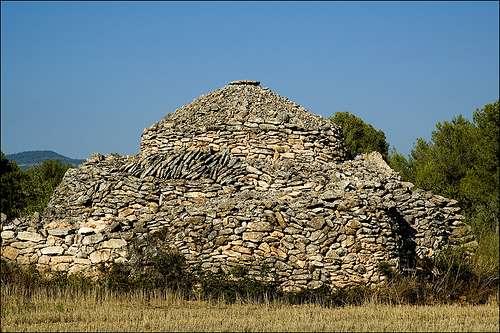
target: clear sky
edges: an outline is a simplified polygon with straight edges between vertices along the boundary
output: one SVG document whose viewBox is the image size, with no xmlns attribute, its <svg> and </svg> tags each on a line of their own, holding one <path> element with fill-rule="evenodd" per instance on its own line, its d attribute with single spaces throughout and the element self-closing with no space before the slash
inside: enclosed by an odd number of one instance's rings
<svg viewBox="0 0 500 333">
<path fill-rule="evenodd" d="M 253 79 L 323 116 L 328 116 L 338 111 L 350 111 L 386 133 L 389 143 L 407 154 L 418 137 L 429 138 L 436 122 L 451 119 L 460 113 L 470 119 L 474 110 L 497 99 L 499 94 L 499 2 L 388 2 L 384 3 L 364 2 L 237 2 L 115 2 L 109 3 L 1 2 L 1 148 L 6 154 L 28 150 L 52 150 L 74 158 L 86 158 L 91 152 L 130 154 L 137 153 L 141 131 L 167 114 L 202 94 L 216 89 L 235 79 Z"/>
</svg>

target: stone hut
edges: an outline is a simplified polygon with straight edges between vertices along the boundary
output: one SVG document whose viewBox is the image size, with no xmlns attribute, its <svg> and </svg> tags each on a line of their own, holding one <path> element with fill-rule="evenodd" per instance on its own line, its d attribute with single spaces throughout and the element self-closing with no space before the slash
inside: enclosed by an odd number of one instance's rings
<svg viewBox="0 0 500 333">
<path fill-rule="evenodd" d="M 38 269 L 96 274 L 98 265 L 108 266 L 114 263 L 142 265 L 133 258 L 138 243 L 152 235 L 161 235 L 162 243 L 143 242 L 140 247 L 152 250 L 159 246 L 166 246 L 182 255 L 192 271 L 230 271 L 243 266 L 249 275 L 277 282 L 285 292 L 312 289 L 325 285 L 335 289 L 358 284 L 375 286 L 386 278 L 379 268 L 382 262 L 400 271 L 417 269 L 419 259 L 430 258 L 448 246 L 473 247 L 475 242 L 455 201 L 414 188 L 412 184 L 403 182 L 376 151 L 347 161 L 340 129 L 332 123 L 253 81 L 234 81 L 181 107 L 143 131 L 139 154 L 132 156 L 94 155 L 78 168 L 68 170 L 43 213 L 30 218 L 28 223 L 7 223 L 2 230 L 2 257 L 23 264 L 35 264 Z"/>
</svg>

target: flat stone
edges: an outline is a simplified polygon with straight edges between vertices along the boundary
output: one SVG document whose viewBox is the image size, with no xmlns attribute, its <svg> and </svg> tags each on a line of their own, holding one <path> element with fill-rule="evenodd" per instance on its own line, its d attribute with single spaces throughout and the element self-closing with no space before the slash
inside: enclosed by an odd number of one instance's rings
<svg viewBox="0 0 500 333">
<path fill-rule="evenodd" d="M 312 280 L 314 281 L 310 281 L 307 286 L 310 289 L 315 289 L 319 288 L 324 284 L 322 283 L 324 282 L 320 281 Z"/>
<path fill-rule="evenodd" d="M 29 232 L 23 231 L 18 233 L 17 237 L 19 240 L 30 241 L 37 243 L 42 241 L 46 239 L 41 235 L 35 232 Z"/>
<path fill-rule="evenodd" d="M 82 244 L 87 245 L 96 244 L 104 240 L 104 238 L 102 234 L 101 233 L 97 233 L 95 234 L 89 235 L 84 237 L 82 241 Z"/>
<path fill-rule="evenodd" d="M 270 244 L 265 243 L 261 243 L 258 248 L 259 249 L 266 253 L 269 253 L 271 250 L 270 246 L 268 245 Z"/>
<path fill-rule="evenodd" d="M 47 230 L 48 234 L 55 236 L 65 236 L 69 234 L 73 231 L 73 229 L 65 228 L 60 228 L 56 229 L 49 229 Z"/>
<path fill-rule="evenodd" d="M 184 193 L 184 196 L 188 198 L 197 198 L 206 197 L 206 194 L 202 192 L 188 192 Z"/>
<path fill-rule="evenodd" d="M 286 223 L 281 213 L 279 212 L 275 212 L 275 216 L 277 220 L 279 225 L 283 228 L 287 227 L 286 226 Z"/>
<path fill-rule="evenodd" d="M 361 227 L 361 223 L 357 220 L 353 219 L 349 221 L 346 225 L 347 227 L 352 229 L 355 230 L 359 229 Z"/>
<path fill-rule="evenodd" d="M 310 226 L 315 229 L 320 229 L 324 226 L 325 222 L 325 218 L 322 216 L 315 216 L 308 222 L 309 226 Z"/>
<path fill-rule="evenodd" d="M 91 263 L 92 263 L 90 259 L 80 258 L 74 258 L 74 262 L 75 264 L 84 265 L 91 265 Z"/>
<path fill-rule="evenodd" d="M 60 255 L 64 252 L 64 248 L 60 246 L 49 246 L 41 249 L 41 253 L 44 255 Z"/>
<path fill-rule="evenodd" d="M 19 250 L 10 246 L 7 246 L 3 248 L 1 252 L 2 256 L 8 259 L 13 261 L 16 260 L 16 259 L 19 254 Z"/>
<path fill-rule="evenodd" d="M 68 263 L 73 262 L 74 258 L 73 256 L 54 256 L 50 258 L 50 263 L 51 265 L 55 265 L 61 263 Z"/>
<path fill-rule="evenodd" d="M 23 241 L 19 242 L 14 242 L 10 244 L 10 246 L 19 249 L 23 249 L 32 247 L 37 243 L 35 243 L 28 241 Z"/>
<path fill-rule="evenodd" d="M 248 165 L 246 168 L 246 171 L 252 174 L 261 175 L 262 173 L 261 171 L 256 168 L 252 166 Z"/>
<path fill-rule="evenodd" d="M 246 254 L 250 254 L 252 253 L 251 249 L 249 249 L 243 246 L 241 246 L 235 245 L 231 247 L 231 250 L 241 253 Z"/>
<path fill-rule="evenodd" d="M 273 228 L 270 223 L 266 222 L 251 222 L 253 223 L 249 223 L 247 227 L 247 230 L 252 231 L 272 231 L 273 229 Z"/>
<path fill-rule="evenodd" d="M 259 81 L 249 80 L 236 80 L 228 83 L 228 85 L 248 85 L 259 86 L 260 84 L 260 82 Z"/>
<path fill-rule="evenodd" d="M 313 242 L 317 240 L 322 236 L 324 235 L 324 234 L 322 230 L 317 230 L 313 232 L 312 232 L 309 238 L 310 241 Z"/>
<path fill-rule="evenodd" d="M 64 272 L 69 270 L 70 264 L 71 263 L 58 263 L 60 264 L 56 264 L 51 267 L 53 269 L 51 270 L 57 271 Z"/>
<path fill-rule="evenodd" d="M 97 231 L 93 228 L 87 227 L 81 227 L 78 231 L 77 233 L 81 235 L 87 235 L 95 233 Z"/>
<path fill-rule="evenodd" d="M 42 255 L 38 260 L 38 263 L 44 265 L 49 264 L 50 260 L 51 257 L 46 255 Z"/>
<path fill-rule="evenodd" d="M 108 261 L 110 258 L 110 250 L 104 249 L 106 250 L 99 250 L 92 252 L 89 256 L 89 258 L 92 264 L 95 264 Z"/>
<path fill-rule="evenodd" d="M 261 241 L 264 235 L 264 233 L 262 232 L 244 232 L 242 237 L 244 241 L 259 242 Z"/>
<path fill-rule="evenodd" d="M 102 242 L 101 247 L 104 248 L 110 248 L 114 249 L 116 248 L 120 248 L 126 245 L 127 243 L 125 240 L 121 239 L 112 239 Z"/>
<path fill-rule="evenodd" d="M 128 216 L 134 214 L 134 209 L 130 208 L 124 208 L 118 212 L 118 216 L 119 218 L 123 218 Z"/>
<path fill-rule="evenodd" d="M 6 230 L 8 231 L 3 231 L 0 233 L 0 237 L 5 240 L 7 239 L 11 239 L 14 238 L 15 232 L 10 230 Z"/>
</svg>

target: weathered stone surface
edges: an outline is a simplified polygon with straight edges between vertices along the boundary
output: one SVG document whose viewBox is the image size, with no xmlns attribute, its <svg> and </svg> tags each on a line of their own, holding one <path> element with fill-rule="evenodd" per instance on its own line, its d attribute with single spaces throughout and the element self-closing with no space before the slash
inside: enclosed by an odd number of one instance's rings
<svg viewBox="0 0 500 333">
<path fill-rule="evenodd" d="M 320 229 L 324 226 L 325 222 L 325 218 L 322 216 L 315 216 L 317 217 L 313 217 L 310 221 L 309 224 L 312 228 L 316 229 Z"/>
<path fill-rule="evenodd" d="M 48 234 L 55 236 L 65 236 L 72 232 L 73 230 L 74 229 L 66 228 L 62 228 L 58 229 L 49 229 L 47 230 Z"/>
<path fill-rule="evenodd" d="M 101 247 L 104 248 L 109 248 L 114 249 L 124 247 L 127 243 L 125 240 L 121 239 L 110 239 L 110 240 L 102 242 Z"/>
<path fill-rule="evenodd" d="M 14 242 L 10 243 L 10 246 L 18 249 L 22 249 L 29 248 L 33 247 L 36 243 L 29 241 L 22 241 L 18 242 Z"/>
<path fill-rule="evenodd" d="M 142 132 L 139 154 L 133 156 L 93 155 L 78 168 L 68 170 L 41 216 L 2 223 L 2 257 L 22 264 L 35 263 L 39 268 L 93 274 L 99 263 L 122 263 L 141 271 L 159 250 L 175 250 L 186 258 L 189 270 L 227 271 L 244 265 L 250 276 L 258 276 L 278 283 L 283 290 L 297 291 L 322 287 L 342 288 L 349 285 L 376 285 L 386 279 L 377 268 L 383 261 L 398 271 L 407 268 L 419 258 L 431 258 L 448 246 L 461 246 L 471 253 L 478 246 L 455 201 L 415 188 L 412 184 L 402 182 L 398 174 L 391 170 L 379 153 L 363 154 L 350 161 L 346 158 L 341 129 L 322 117 L 309 113 L 305 108 L 252 81 L 239 81 L 207 94 L 180 108 Z"/>
<path fill-rule="evenodd" d="M 273 229 L 273 228 L 270 223 L 264 222 L 253 222 L 249 224 L 247 228 L 250 231 L 272 231 Z"/>
<path fill-rule="evenodd" d="M 104 235 L 103 237 L 102 233 L 96 233 L 98 234 L 93 234 L 86 236 L 82 239 L 82 244 L 87 245 L 97 244 L 98 243 L 104 240 Z"/>
<path fill-rule="evenodd" d="M 78 234 L 83 235 L 87 235 L 95 233 L 97 231 L 93 228 L 87 227 L 82 227 L 78 230 Z"/>
<path fill-rule="evenodd" d="M 92 252 L 89 256 L 89 258 L 92 264 L 96 264 L 107 261 L 110 259 L 110 250 L 100 250 Z"/>
<path fill-rule="evenodd" d="M 10 230 L 5 230 L 7 231 L 3 231 L 0 233 L 1 239 L 6 240 L 8 240 L 14 238 L 15 232 Z"/>
<path fill-rule="evenodd" d="M 34 232 L 29 232 L 23 231 L 18 233 L 17 237 L 19 240 L 36 242 L 40 242 L 45 239 L 44 238 L 43 236 L 39 234 Z"/>
<path fill-rule="evenodd" d="M 282 228 L 286 227 L 286 223 L 281 213 L 280 212 L 276 212 L 275 215 L 277 220 L 279 224 Z"/>
<path fill-rule="evenodd" d="M 242 239 L 245 241 L 248 241 L 257 242 L 261 241 L 264 235 L 262 232 L 244 232 L 243 235 Z"/>
<path fill-rule="evenodd" d="M 56 265 L 60 263 L 69 263 L 74 261 L 75 257 L 73 256 L 53 256 L 52 258 L 51 256 L 50 262 L 51 264 Z"/>
<path fill-rule="evenodd" d="M 19 254 L 19 250 L 10 246 L 5 246 L 7 247 L 2 248 L 2 256 L 10 260 L 16 260 L 16 259 Z"/>
<path fill-rule="evenodd" d="M 49 246 L 41 249 L 41 253 L 44 255 L 60 255 L 64 252 L 64 248 L 60 246 Z"/>
</svg>

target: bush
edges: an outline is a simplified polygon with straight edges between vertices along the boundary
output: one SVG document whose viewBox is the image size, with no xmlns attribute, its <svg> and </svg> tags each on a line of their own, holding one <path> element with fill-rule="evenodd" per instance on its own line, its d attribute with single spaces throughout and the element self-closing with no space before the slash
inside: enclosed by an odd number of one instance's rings
<svg viewBox="0 0 500 333">
<path fill-rule="evenodd" d="M 274 300 L 280 298 L 283 294 L 279 291 L 277 283 L 271 282 L 266 282 L 249 277 L 244 272 L 242 269 L 236 269 L 232 274 L 228 274 L 221 271 L 215 273 L 209 272 L 204 272 L 199 276 L 198 281 L 201 287 L 202 295 L 203 299 L 212 299 L 223 300 L 231 304 L 237 300 L 247 300 L 259 302 Z"/>
<path fill-rule="evenodd" d="M 347 157 L 351 159 L 357 155 L 363 153 L 369 153 L 373 151 L 379 152 L 385 160 L 387 160 L 388 152 L 388 145 L 384 132 L 376 129 L 371 125 L 366 123 L 360 118 L 348 112 L 336 112 L 330 119 L 332 122 L 341 127 L 345 145 L 347 150 Z"/>
<path fill-rule="evenodd" d="M 47 160 L 28 169 L 24 173 L 26 177 L 22 185 L 24 194 L 26 198 L 26 205 L 23 207 L 22 214 L 27 215 L 37 212 L 42 212 L 46 207 L 55 189 L 61 181 L 66 171 L 73 166 L 68 164 L 64 164 L 56 160 Z"/>
<path fill-rule="evenodd" d="M 432 263 L 436 274 L 427 275 L 416 272 L 409 275 L 405 275 L 392 272 L 386 285 L 376 290 L 373 296 L 378 302 L 394 304 L 443 304 L 459 302 L 465 302 L 475 304 L 483 304 L 487 302 L 494 296 L 498 289 L 498 274 L 485 275 L 478 272 L 474 264 L 474 256 L 472 259 L 465 251 L 458 249 L 449 249 L 436 256 Z"/>
<path fill-rule="evenodd" d="M 8 161 L 2 151 L 0 153 L 0 211 L 8 216 L 8 218 L 13 218 L 19 216 L 26 204 L 26 196 L 22 189 L 22 185 L 26 180 L 26 175 L 22 172 L 14 161 Z"/>
<path fill-rule="evenodd" d="M 7 160 L 4 154 L 0 152 L 0 211 L 5 214 L 9 219 L 23 215 L 28 215 L 37 212 L 42 212 L 47 205 L 55 189 L 62 180 L 65 173 L 71 166 L 55 160 L 48 160 L 25 171 L 20 170 L 15 162 Z"/>
<path fill-rule="evenodd" d="M 142 274 L 134 275 L 130 266 L 115 263 L 101 274 L 99 279 L 94 281 L 81 275 L 69 275 L 63 272 L 57 272 L 49 276 L 43 276 L 32 266 L 20 268 L 16 263 L 1 261 L 0 278 L 3 287 L 14 287 L 22 291 L 22 295 L 29 298 L 35 290 L 42 289 L 48 297 L 56 296 L 63 292 L 76 296 L 82 293 L 94 292 L 97 302 L 109 292 L 125 295 L 139 291 L 147 298 L 158 291 L 165 297 L 170 291 L 191 299 L 196 294 L 200 299 L 221 301 L 232 303 L 239 301 L 260 302 L 276 301 L 291 304 L 311 303 L 327 306 L 361 305 L 368 302 L 387 304 L 407 304 L 424 305 L 458 303 L 484 304 L 498 293 L 498 274 L 489 272 L 482 274 L 476 270 L 475 259 L 469 257 L 462 251 L 444 251 L 434 259 L 433 264 L 439 273 L 434 275 L 427 275 L 416 273 L 404 275 L 396 272 L 388 265 L 381 263 L 379 269 L 384 272 L 388 278 L 386 284 L 373 289 L 366 286 L 353 286 L 335 291 L 325 284 L 317 289 L 291 293 L 282 292 L 276 282 L 268 282 L 245 274 L 245 269 L 235 269 L 229 273 L 219 272 L 204 272 L 196 275 L 188 273 L 183 259 L 174 253 L 160 255 L 156 261 L 158 266 L 152 271 L 146 270 Z M 193 290 L 198 286 L 198 294 Z"/>
</svg>

